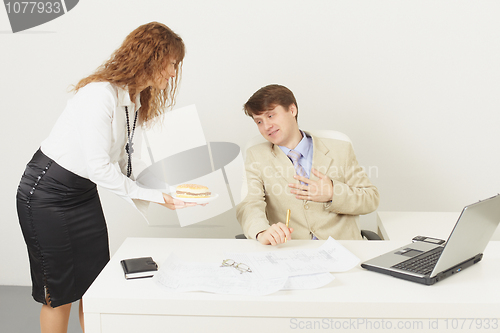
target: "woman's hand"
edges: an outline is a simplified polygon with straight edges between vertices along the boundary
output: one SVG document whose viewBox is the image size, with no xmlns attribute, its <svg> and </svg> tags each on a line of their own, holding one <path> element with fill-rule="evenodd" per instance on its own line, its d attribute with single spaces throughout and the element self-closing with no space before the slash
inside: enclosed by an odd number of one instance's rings
<svg viewBox="0 0 500 333">
<path fill-rule="evenodd" d="M 163 193 L 163 197 L 165 202 L 159 204 L 161 205 L 168 208 L 172 210 L 180 209 L 188 207 L 196 206 L 198 204 L 194 203 L 190 203 L 175 199 L 171 196 L 167 194 Z"/>
</svg>

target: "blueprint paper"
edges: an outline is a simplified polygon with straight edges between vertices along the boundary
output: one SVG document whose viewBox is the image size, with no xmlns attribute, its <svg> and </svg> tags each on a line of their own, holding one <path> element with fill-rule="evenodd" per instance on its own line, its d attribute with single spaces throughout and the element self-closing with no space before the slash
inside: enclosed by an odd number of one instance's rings
<svg viewBox="0 0 500 333">
<path fill-rule="evenodd" d="M 253 252 L 247 253 L 226 253 L 224 258 L 220 258 L 220 263 L 207 263 L 181 261 L 173 254 L 163 263 L 155 277 L 156 281 L 168 290 L 174 292 L 201 291 L 224 294 L 253 295 L 267 295 L 281 290 L 314 289 L 323 287 L 335 279 L 329 272 L 339 272 L 346 271 L 356 266 L 360 260 L 331 237 L 323 245 L 315 249 L 300 249 L 284 251 Z M 236 262 L 246 264 L 253 271 L 243 273 L 232 267 L 221 267 L 220 264 L 225 259 L 231 259 Z"/>
<path fill-rule="evenodd" d="M 275 278 L 285 276 L 307 275 L 312 274 L 330 272 L 342 272 L 350 270 L 357 265 L 361 260 L 335 240 L 330 237 L 321 247 L 314 249 L 301 249 L 278 251 L 243 253 L 225 253 L 226 257 L 247 264 L 260 278 Z"/>
<path fill-rule="evenodd" d="M 334 280 L 334 276 L 330 273 L 317 273 L 319 274 L 302 275 L 292 276 L 288 277 L 287 281 L 282 289 L 283 290 L 307 290 L 316 289 L 324 286 L 328 284 Z"/>
<path fill-rule="evenodd" d="M 232 267 L 220 267 L 220 264 L 210 263 L 196 263 L 180 261 L 173 253 L 160 268 L 158 272 L 155 276 L 157 282 L 171 291 L 176 292 L 202 291 L 223 294 L 254 295 L 265 295 L 273 293 L 283 288 L 287 281 L 286 277 L 271 279 L 260 279 L 248 272 L 241 274 L 237 270 Z"/>
</svg>

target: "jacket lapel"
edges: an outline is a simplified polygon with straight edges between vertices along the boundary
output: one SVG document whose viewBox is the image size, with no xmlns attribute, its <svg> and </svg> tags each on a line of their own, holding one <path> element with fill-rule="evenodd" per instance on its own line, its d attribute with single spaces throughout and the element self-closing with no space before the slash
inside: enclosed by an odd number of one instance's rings
<svg viewBox="0 0 500 333">
<path fill-rule="evenodd" d="M 326 174 L 330 167 L 333 161 L 332 157 L 327 156 L 329 150 L 319 138 L 312 136 L 313 142 L 313 156 L 312 167 L 314 168 L 323 174 Z M 319 179 L 311 171 L 310 179 Z"/>
<path fill-rule="evenodd" d="M 295 168 L 290 160 L 277 145 L 272 145 L 272 153 L 274 158 L 272 160 L 274 168 L 275 168 L 276 176 L 279 176 L 285 179 L 287 183 L 294 183 L 298 181 L 294 179 L 295 172 Z"/>
</svg>

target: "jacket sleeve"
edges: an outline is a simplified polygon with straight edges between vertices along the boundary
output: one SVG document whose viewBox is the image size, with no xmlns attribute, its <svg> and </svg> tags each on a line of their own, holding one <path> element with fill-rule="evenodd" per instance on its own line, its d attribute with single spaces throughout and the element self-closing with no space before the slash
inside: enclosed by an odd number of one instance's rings
<svg viewBox="0 0 500 333">
<path fill-rule="evenodd" d="M 236 210 L 237 218 L 247 238 L 252 239 L 256 238 L 257 233 L 268 229 L 270 225 L 265 213 L 266 207 L 264 185 L 262 175 L 263 171 L 259 162 L 256 161 L 253 156 L 251 150 L 248 150 L 245 167 L 247 182 L 247 194 L 245 198 L 241 203 L 237 205 Z"/>
</svg>

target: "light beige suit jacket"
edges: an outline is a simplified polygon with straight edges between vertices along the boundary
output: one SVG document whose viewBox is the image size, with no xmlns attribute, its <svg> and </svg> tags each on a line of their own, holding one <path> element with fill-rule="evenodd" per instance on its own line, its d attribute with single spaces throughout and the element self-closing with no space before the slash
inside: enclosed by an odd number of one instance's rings
<svg viewBox="0 0 500 333">
<path fill-rule="evenodd" d="M 248 148 L 245 166 L 248 188 L 248 193 L 246 197 L 237 207 L 237 217 L 247 238 L 255 239 L 257 233 L 267 229 L 272 224 L 280 222 L 285 223 L 287 209 L 291 209 L 291 216 L 289 226 L 294 229 L 291 239 L 311 239 L 313 233 L 318 239 L 326 239 L 330 236 L 336 239 L 361 239 L 360 231 L 357 222 L 357 215 L 367 214 L 377 209 L 379 202 L 379 193 L 357 161 L 351 143 L 333 139 L 318 138 L 313 136 L 313 167 L 330 178 L 333 182 L 334 192 L 330 203 L 321 203 L 296 199 L 294 195 L 290 193 L 289 183 L 299 183 L 293 178 L 295 170 L 290 160 L 277 145 L 267 142 Z M 311 179 L 319 179 L 314 176 L 311 171 Z"/>
</svg>

